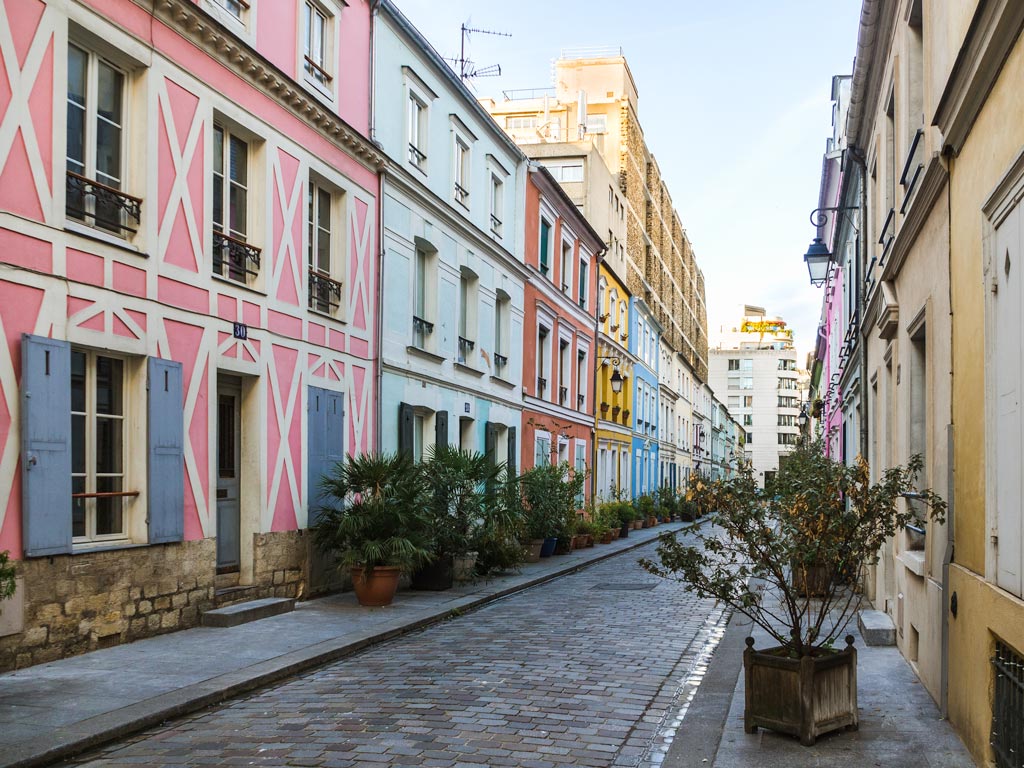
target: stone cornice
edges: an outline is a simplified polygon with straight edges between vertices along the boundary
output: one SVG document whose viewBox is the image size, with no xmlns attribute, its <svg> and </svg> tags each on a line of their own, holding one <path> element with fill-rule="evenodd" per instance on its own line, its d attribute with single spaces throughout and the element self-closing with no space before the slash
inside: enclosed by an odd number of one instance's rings
<svg viewBox="0 0 1024 768">
<path fill-rule="evenodd" d="M 931 213 L 940 194 L 945 189 L 948 178 L 948 172 L 941 158 L 936 153 L 930 159 L 926 167 L 922 181 L 908 213 L 902 222 L 893 242 L 892 251 L 879 278 L 883 282 L 894 280 L 898 275 L 918 236 Z"/>
<path fill-rule="evenodd" d="M 959 154 L 998 76 L 1024 25 L 1024 4 L 1018 0 L 989 0 L 978 5 L 935 112 L 933 124 L 939 127 L 944 137 L 944 148 L 955 154 Z"/>
<path fill-rule="evenodd" d="M 158 0 L 153 5 L 155 15 L 170 28 L 180 34 L 255 88 L 286 107 L 297 117 L 330 139 L 369 169 L 376 172 L 385 165 L 386 157 L 375 145 L 308 93 L 295 81 L 212 18 L 198 6 L 188 0 Z"/>
</svg>

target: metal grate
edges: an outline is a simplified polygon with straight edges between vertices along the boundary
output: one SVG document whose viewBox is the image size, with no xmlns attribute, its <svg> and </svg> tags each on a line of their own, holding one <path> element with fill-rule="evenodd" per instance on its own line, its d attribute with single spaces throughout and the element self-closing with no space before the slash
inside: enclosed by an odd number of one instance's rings
<svg viewBox="0 0 1024 768">
<path fill-rule="evenodd" d="M 995 675 L 995 684 L 991 744 L 995 754 L 997 768 L 1024 768 L 1024 658 L 1004 643 L 997 641 L 995 654 L 992 659 Z"/>
</svg>

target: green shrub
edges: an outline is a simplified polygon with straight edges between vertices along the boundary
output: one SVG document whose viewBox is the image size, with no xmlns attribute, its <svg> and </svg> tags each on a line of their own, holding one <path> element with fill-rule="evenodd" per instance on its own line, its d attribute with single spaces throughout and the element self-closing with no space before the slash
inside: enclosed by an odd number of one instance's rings
<svg viewBox="0 0 1024 768">
<path fill-rule="evenodd" d="M 16 588 L 16 571 L 14 566 L 10 563 L 8 551 L 0 551 L 0 600 L 7 599 L 14 595 Z"/>
<path fill-rule="evenodd" d="M 566 462 L 559 465 L 542 465 L 529 470 L 519 478 L 522 495 L 526 539 L 540 539 L 555 536 L 562 538 L 571 536 L 576 524 L 576 502 L 584 483 L 584 474 L 574 471 Z"/>
</svg>

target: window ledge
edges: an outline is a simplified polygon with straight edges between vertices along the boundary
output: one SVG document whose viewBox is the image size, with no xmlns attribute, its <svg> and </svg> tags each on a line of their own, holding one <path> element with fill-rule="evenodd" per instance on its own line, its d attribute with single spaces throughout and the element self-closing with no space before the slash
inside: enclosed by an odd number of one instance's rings
<svg viewBox="0 0 1024 768">
<path fill-rule="evenodd" d="M 312 308 L 307 307 L 308 312 L 312 315 L 322 318 L 331 320 L 342 325 L 347 325 L 346 321 L 332 314 L 328 313 Z"/>
<path fill-rule="evenodd" d="M 499 376 L 493 374 L 489 376 L 490 381 L 504 387 L 508 389 L 515 389 L 516 385 L 512 382 Z"/>
<path fill-rule="evenodd" d="M 910 550 L 902 552 L 897 559 L 905 566 L 907 570 L 920 577 L 924 577 L 925 573 L 926 557 L 924 551 Z"/>
<path fill-rule="evenodd" d="M 484 372 L 466 364 L 455 361 L 453 366 L 458 370 L 459 370 L 477 377 L 483 377 Z"/>
<path fill-rule="evenodd" d="M 104 243 L 133 254 L 147 259 L 150 255 L 124 239 L 73 221 L 65 221 L 64 231 L 96 241 Z"/>
<path fill-rule="evenodd" d="M 260 296 L 266 298 L 267 294 L 266 292 L 248 285 L 211 272 L 211 277 L 216 281 L 222 284 L 229 285 L 234 287 Z"/>
<path fill-rule="evenodd" d="M 70 553 L 71 556 L 89 554 L 100 552 L 133 549 L 151 546 L 160 546 L 156 544 L 130 542 L 122 540 L 117 541 L 111 541 L 91 543 L 74 544 Z"/>
<path fill-rule="evenodd" d="M 409 354 L 440 364 L 445 362 L 446 358 L 440 356 L 416 346 L 412 345 L 408 345 L 406 349 Z"/>
</svg>

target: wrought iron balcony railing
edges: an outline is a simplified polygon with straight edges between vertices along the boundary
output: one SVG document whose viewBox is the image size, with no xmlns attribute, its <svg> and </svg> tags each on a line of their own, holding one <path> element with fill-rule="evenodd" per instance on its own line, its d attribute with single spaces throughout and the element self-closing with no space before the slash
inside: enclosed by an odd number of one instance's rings
<svg viewBox="0 0 1024 768">
<path fill-rule="evenodd" d="M 904 190 L 904 198 L 900 210 L 901 214 L 905 213 L 924 168 L 924 164 L 921 158 L 923 152 L 922 141 L 924 134 L 923 128 L 919 128 L 916 132 L 910 147 L 901 176 L 900 183 Z"/>
<path fill-rule="evenodd" d="M 469 339 L 460 336 L 458 340 L 458 362 L 465 364 L 471 360 L 473 351 L 475 347 L 475 342 Z"/>
<path fill-rule="evenodd" d="M 490 214 L 490 224 L 492 233 L 499 235 L 501 234 L 502 220 L 493 214 Z"/>
<path fill-rule="evenodd" d="M 426 154 L 415 145 L 411 143 L 408 145 L 409 155 L 409 162 L 418 168 L 422 168 L 427 158 Z"/>
<path fill-rule="evenodd" d="M 318 271 L 310 269 L 308 274 L 309 308 L 318 311 L 333 314 L 340 306 L 343 284 Z"/>
<path fill-rule="evenodd" d="M 545 392 L 547 384 L 547 380 L 542 377 L 538 377 L 537 380 L 538 396 L 543 394 Z"/>
<path fill-rule="evenodd" d="M 577 397 L 577 407 L 579 408 L 583 408 L 585 399 L 585 396 L 582 394 L 578 394 Z"/>
<path fill-rule="evenodd" d="M 495 368 L 499 371 L 507 366 L 508 362 L 507 356 L 495 352 L 493 356 L 494 360 Z"/>
<path fill-rule="evenodd" d="M 413 345 L 424 350 L 426 336 L 432 333 L 433 329 L 433 323 L 414 315 L 412 319 L 413 321 Z"/>
<path fill-rule="evenodd" d="M 456 200 L 461 204 L 465 205 L 468 199 L 469 191 L 457 182 L 454 185 L 454 192 Z"/>
<path fill-rule="evenodd" d="M 230 236 L 222 232 L 213 231 L 213 270 L 217 274 L 242 283 L 246 282 L 248 276 L 256 276 L 260 267 L 261 259 L 261 249 L 244 241 Z"/>
<path fill-rule="evenodd" d="M 73 218 L 88 222 L 95 226 L 123 236 L 127 233 L 135 234 L 141 219 L 141 199 L 127 194 L 117 189 L 93 180 L 69 170 L 66 174 L 66 213 Z"/>
<path fill-rule="evenodd" d="M 560 404 L 565 405 L 567 401 L 568 397 L 568 387 L 564 386 L 559 386 L 559 400 Z"/>
</svg>

